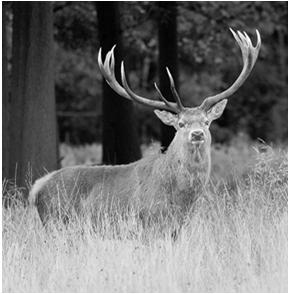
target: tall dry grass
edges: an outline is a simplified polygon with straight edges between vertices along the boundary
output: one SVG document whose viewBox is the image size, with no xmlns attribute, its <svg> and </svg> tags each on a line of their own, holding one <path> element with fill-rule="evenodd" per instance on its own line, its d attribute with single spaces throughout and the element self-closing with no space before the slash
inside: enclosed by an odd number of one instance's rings
<svg viewBox="0 0 288 294">
<path fill-rule="evenodd" d="M 221 167 L 214 166 L 217 176 L 208 191 L 198 198 L 175 242 L 169 230 L 160 232 L 154 228 L 144 229 L 135 216 L 111 225 L 107 216 L 96 228 L 89 218 L 76 219 L 67 226 L 57 222 L 44 230 L 35 209 L 16 203 L 9 208 L 3 210 L 3 251 L 2 284 L 4 292 L 166 292 L 288 292 L 288 151 L 268 149 L 264 152 L 257 152 L 245 163 L 243 158 L 239 157 L 241 169 L 219 180 L 219 174 L 227 172 L 227 165 L 222 172 Z M 230 151 L 216 150 L 222 156 L 214 157 L 214 162 L 224 162 L 225 155 L 234 154 Z M 16 190 L 9 188 L 5 193 L 17 194 Z"/>
</svg>

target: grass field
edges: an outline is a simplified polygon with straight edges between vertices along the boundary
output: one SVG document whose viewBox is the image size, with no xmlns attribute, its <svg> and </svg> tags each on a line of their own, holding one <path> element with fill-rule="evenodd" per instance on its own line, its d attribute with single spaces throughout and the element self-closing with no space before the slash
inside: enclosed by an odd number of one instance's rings
<svg viewBox="0 0 288 294">
<path fill-rule="evenodd" d="M 260 152 L 258 147 L 254 149 L 243 143 L 236 146 L 213 148 L 213 181 L 209 190 L 198 199 L 193 208 L 193 213 L 189 216 L 176 241 L 171 240 L 170 232 L 145 231 L 133 217 L 124 222 L 119 221 L 117 235 L 113 234 L 114 230 L 107 222 L 95 230 L 89 220 L 77 220 L 65 227 L 61 224 L 51 225 L 47 230 L 42 227 L 35 208 L 24 208 L 20 203 L 3 210 L 2 249 L 2 286 L 4 292 L 288 292 L 288 152 L 267 147 Z M 81 150 L 63 146 L 60 152 L 68 154 L 63 160 L 65 165 L 89 162 L 87 149 L 92 152 L 100 146 L 86 146 Z M 14 189 L 4 187 L 5 193 L 10 194 L 19 193 Z M 90 159 L 90 163 L 97 163 L 98 155 Z"/>
</svg>

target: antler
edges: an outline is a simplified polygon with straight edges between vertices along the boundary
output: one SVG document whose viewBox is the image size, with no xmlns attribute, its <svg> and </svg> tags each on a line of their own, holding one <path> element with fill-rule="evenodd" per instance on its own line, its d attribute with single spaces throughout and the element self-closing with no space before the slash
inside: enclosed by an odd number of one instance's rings
<svg viewBox="0 0 288 294">
<path fill-rule="evenodd" d="M 243 68 L 240 75 L 237 79 L 228 89 L 221 93 L 214 96 L 207 97 L 200 106 L 200 108 L 207 111 L 214 105 L 220 101 L 230 96 L 237 91 L 240 86 L 242 85 L 249 75 L 252 70 L 257 59 L 261 44 L 261 39 L 258 30 L 256 30 L 257 38 L 257 42 L 256 47 L 253 47 L 251 40 L 248 35 L 244 32 L 242 33 L 238 30 L 236 34 L 230 27 L 230 30 L 237 42 L 240 47 L 242 54 L 243 64 Z"/>
<path fill-rule="evenodd" d="M 124 61 L 121 62 L 121 73 L 122 87 L 116 79 L 115 74 L 115 65 L 114 50 L 116 45 L 114 45 L 111 50 L 107 53 L 103 65 L 102 58 L 102 52 L 101 47 L 98 54 L 98 64 L 101 72 L 107 82 L 111 88 L 121 96 L 127 99 L 132 100 L 144 105 L 159 109 L 168 110 L 177 113 L 181 112 L 184 108 L 176 91 L 173 79 L 168 69 L 167 70 L 171 86 L 172 93 L 175 98 L 177 103 L 171 102 L 164 98 L 164 97 L 158 88 L 156 84 L 154 84 L 159 96 L 162 101 L 157 101 L 146 98 L 138 95 L 133 92 L 127 83 L 124 66 Z"/>
</svg>

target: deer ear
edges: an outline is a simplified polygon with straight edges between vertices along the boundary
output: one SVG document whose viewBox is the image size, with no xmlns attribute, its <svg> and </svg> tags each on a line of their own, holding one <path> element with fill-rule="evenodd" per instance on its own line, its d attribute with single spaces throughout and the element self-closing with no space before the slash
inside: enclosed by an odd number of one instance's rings
<svg viewBox="0 0 288 294">
<path fill-rule="evenodd" d="M 213 106 L 207 113 L 208 118 L 211 122 L 212 121 L 219 118 L 222 114 L 226 106 L 228 100 L 226 99 L 224 99 Z"/>
<path fill-rule="evenodd" d="M 172 126 L 175 126 L 178 118 L 177 115 L 171 113 L 167 111 L 154 110 L 154 112 L 156 115 L 164 124 Z"/>
</svg>

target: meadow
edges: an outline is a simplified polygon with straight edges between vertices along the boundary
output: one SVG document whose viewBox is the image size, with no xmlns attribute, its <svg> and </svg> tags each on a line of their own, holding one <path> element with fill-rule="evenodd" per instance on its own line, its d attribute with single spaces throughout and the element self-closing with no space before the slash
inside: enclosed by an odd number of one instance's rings
<svg viewBox="0 0 288 294">
<path fill-rule="evenodd" d="M 283 147 L 270 147 L 263 144 L 247 142 L 240 138 L 228 146 L 214 146 L 212 152 L 212 178 L 209 188 L 197 200 L 176 240 L 171 239 L 171 231 L 145 230 L 134 216 L 126 220 L 118 221 L 116 234 L 108 219 L 95 229 L 89 218 L 73 220 L 67 227 L 58 222 L 44 229 L 34 207 L 25 207 L 15 200 L 15 204 L 2 211 L 2 286 L 4 292 L 288 292 L 288 150 Z M 97 145 L 84 146 L 80 148 L 62 145 L 60 152 L 63 158 L 62 165 L 87 164 L 99 164 L 101 157 L 101 146 Z M 4 183 L 3 189 L 5 194 L 13 198 L 21 191 Z M 160 145 L 156 143 L 149 147 L 143 146 L 144 157 Z"/>
</svg>

